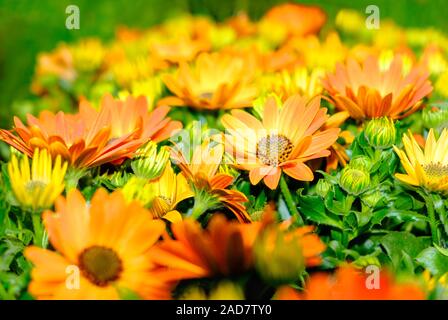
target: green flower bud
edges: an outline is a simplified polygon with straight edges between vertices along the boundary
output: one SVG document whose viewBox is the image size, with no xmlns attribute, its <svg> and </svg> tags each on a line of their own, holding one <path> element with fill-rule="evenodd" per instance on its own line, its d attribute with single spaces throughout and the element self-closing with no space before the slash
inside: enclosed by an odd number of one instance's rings
<svg viewBox="0 0 448 320">
<path fill-rule="evenodd" d="M 151 203 L 155 199 L 156 193 L 154 184 L 148 183 L 146 179 L 144 178 L 134 176 L 128 180 L 121 190 L 124 196 L 127 201 L 131 201 L 135 200 L 138 201 L 145 206 Z"/>
<path fill-rule="evenodd" d="M 189 286 L 183 290 L 178 298 L 181 300 L 245 300 L 243 288 L 238 284 L 234 282 L 227 280 L 223 280 L 218 283 L 215 287 L 211 288 L 209 293 L 207 294 L 203 287 L 199 285 L 193 285 Z"/>
<path fill-rule="evenodd" d="M 370 207 L 375 207 L 376 205 L 382 198 L 383 197 L 380 191 L 376 190 L 375 191 L 366 193 L 362 197 L 362 201 L 367 205 Z"/>
<path fill-rule="evenodd" d="M 368 172 L 364 170 L 356 168 L 352 168 L 351 166 L 347 166 L 342 170 L 340 178 L 339 183 L 342 189 L 343 189 L 348 193 L 354 195 L 358 195 L 367 190 L 369 186 L 370 182 L 370 176 Z"/>
<path fill-rule="evenodd" d="M 258 238 L 254 247 L 255 265 L 258 272 L 265 281 L 273 285 L 277 285 L 289 283 L 296 280 L 304 270 L 305 266 L 305 260 L 302 252 L 302 248 L 299 238 L 293 234 L 272 227 L 265 230 Z"/>
<path fill-rule="evenodd" d="M 445 105 L 433 105 L 426 108 L 422 110 L 422 119 L 424 127 L 427 128 L 442 129 L 448 127 L 448 107 Z"/>
<path fill-rule="evenodd" d="M 137 177 L 146 179 L 151 180 L 155 179 L 161 176 L 169 159 L 169 152 L 166 148 L 162 148 L 158 153 L 157 150 L 157 145 L 151 141 L 143 147 L 138 150 L 136 155 L 133 159 L 131 163 L 131 167 L 134 173 Z"/>
<path fill-rule="evenodd" d="M 332 186 L 326 179 L 321 179 L 317 182 L 316 187 L 316 193 L 323 198 L 325 198 Z"/>
<path fill-rule="evenodd" d="M 368 172 L 369 172 L 372 166 L 372 163 L 370 158 L 366 156 L 362 155 L 360 155 L 350 160 L 349 165 L 351 168 L 358 169 Z"/>
<path fill-rule="evenodd" d="M 389 148 L 395 143 L 396 137 L 396 129 L 393 120 L 387 117 L 383 117 L 370 120 L 367 124 L 364 131 L 365 136 L 371 146 L 377 148 L 382 149 Z"/>
<path fill-rule="evenodd" d="M 379 260 L 376 256 L 369 255 L 367 256 L 361 256 L 354 261 L 353 264 L 358 267 L 361 268 L 365 268 L 369 266 L 376 266 L 380 267 L 381 265 L 380 261 Z"/>
</svg>

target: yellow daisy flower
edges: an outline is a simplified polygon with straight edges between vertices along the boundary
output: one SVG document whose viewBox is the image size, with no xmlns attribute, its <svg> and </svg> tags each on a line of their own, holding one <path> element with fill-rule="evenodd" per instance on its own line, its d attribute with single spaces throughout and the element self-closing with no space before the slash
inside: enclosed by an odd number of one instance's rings
<svg viewBox="0 0 448 320">
<path fill-rule="evenodd" d="M 152 214 L 154 218 L 163 218 L 172 222 L 177 222 L 182 220 L 181 214 L 175 209 L 178 203 L 186 199 L 194 196 L 194 194 L 189 186 L 185 176 L 181 173 L 176 175 L 170 165 L 167 165 L 161 177 L 152 183 L 154 188 L 154 199 L 149 210 Z"/>
<path fill-rule="evenodd" d="M 448 194 L 448 159 L 446 156 L 448 153 L 448 130 L 444 129 L 437 141 L 435 138 L 433 129 L 430 129 L 425 145 L 424 149 L 421 148 L 411 133 L 403 137 L 404 150 L 401 150 L 394 146 L 395 151 L 396 151 L 407 174 L 396 173 L 396 178 L 405 183 L 415 186 L 421 186 L 428 190 Z"/>
<path fill-rule="evenodd" d="M 41 150 L 35 149 L 31 166 L 30 165 L 28 157 L 26 156 L 19 160 L 14 154 L 8 166 L 8 171 L 13 192 L 18 202 L 23 206 L 35 210 L 47 208 L 51 206 L 64 189 L 64 179 L 67 167 L 67 162 L 62 163 L 61 157 L 57 156 L 53 164 L 51 156 L 46 149 Z"/>
</svg>

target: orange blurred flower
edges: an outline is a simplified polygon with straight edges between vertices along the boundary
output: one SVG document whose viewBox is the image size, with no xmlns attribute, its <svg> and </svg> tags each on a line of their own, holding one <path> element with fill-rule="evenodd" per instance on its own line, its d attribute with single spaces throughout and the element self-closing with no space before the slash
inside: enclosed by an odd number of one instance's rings
<svg viewBox="0 0 448 320">
<path fill-rule="evenodd" d="M 422 99 L 431 93 L 432 87 L 428 79 L 428 73 L 420 68 L 415 67 L 407 74 L 403 74 L 403 65 L 401 57 L 397 55 L 386 69 L 382 69 L 378 58 L 371 56 L 365 60 L 362 66 L 352 59 L 348 60 L 346 65 L 337 64 L 335 74 L 328 74 L 323 81 L 324 88 L 328 90 L 336 105 L 339 109 L 348 111 L 352 118 L 359 120 L 378 117 L 387 116 L 393 119 L 406 117 L 419 109 L 422 103 Z"/>
<path fill-rule="evenodd" d="M 227 221 L 225 217 L 221 215 L 213 216 L 206 229 L 202 228 L 199 222 L 191 219 L 185 219 L 181 222 L 172 224 L 173 238 L 165 237 L 163 241 L 152 249 L 155 263 L 161 267 L 165 268 L 164 276 L 172 280 L 203 278 L 218 275 L 233 275 L 243 273 L 253 266 L 252 249 L 260 224 L 244 224 L 234 221 Z"/>
<path fill-rule="evenodd" d="M 173 238 L 167 237 L 152 249 L 155 263 L 163 269 L 161 273 L 165 277 L 170 280 L 201 278 L 217 276 L 233 276 L 241 274 L 254 268 L 254 246 L 257 239 L 267 226 L 271 226 L 279 231 L 286 228 L 287 224 L 275 225 L 274 221 L 268 218 L 261 221 L 248 224 L 241 224 L 235 221 L 229 221 L 222 215 L 215 215 L 204 230 L 199 223 L 191 219 L 186 219 L 181 222 L 172 224 Z M 320 263 L 320 254 L 324 251 L 325 246 L 316 234 L 311 234 L 313 226 L 307 226 L 287 232 L 288 237 L 299 240 L 307 266 L 314 266 Z"/>
<path fill-rule="evenodd" d="M 53 75 L 57 77 L 66 81 L 73 81 L 77 75 L 74 65 L 72 54 L 69 48 L 65 45 L 61 45 L 52 52 L 40 54 L 37 58 L 37 62 L 36 66 L 35 75 L 31 88 L 33 92 L 37 94 L 41 94 L 44 90 L 39 82 L 39 78 L 48 75 Z"/>
<path fill-rule="evenodd" d="M 201 40 L 194 40 L 186 38 L 181 38 L 175 39 L 169 41 L 157 42 L 152 43 L 150 49 L 151 55 L 152 53 L 151 60 L 159 61 L 157 64 L 159 69 L 164 69 L 172 65 L 176 65 L 182 62 L 188 62 L 193 60 L 199 53 L 204 51 L 208 51 L 210 45 L 206 42 Z"/>
<path fill-rule="evenodd" d="M 368 282 L 367 275 L 349 266 L 345 266 L 338 269 L 334 275 L 321 273 L 312 275 L 307 283 L 305 292 L 301 294 L 289 287 L 283 287 L 279 289 L 276 295 L 276 299 L 289 300 L 303 299 L 306 300 L 421 300 L 425 299 L 424 292 L 416 284 L 400 284 L 395 282 L 391 275 L 384 271 L 379 274 L 379 286 L 377 289 L 368 287 Z"/>
<path fill-rule="evenodd" d="M 244 194 L 236 190 L 231 190 L 227 189 L 233 182 L 234 178 L 227 174 L 217 172 L 222 161 L 224 153 L 224 146 L 220 144 L 213 145 L 213 142 L 206 140 L 199 146 L 193 150 L 193 154 L 191 158 L 186 157 L 178 146 L 172 149 L 172 158 L 191 184 L 195 192 L 195 199 L 198 199 L 200 194 L 204 193 L 212 197 L 211 200 L 216 199 L 236 216 L 240 222 L 250 222 L 251 218 L 247 212 L 243 203 L 248 201 Z"/>
<path fill-rule="evenodd" d="M 246 12 L 242 12 L 232 17 L 226 22 L 236 33 L 239 37 L 243 37 L 250 36 L 256 33 L 256 26 L 250 19 Z"/>
<path fill-rule="evenodd" d="M 286 3 L 274 7 L 269 10 L 262 19 L 271 23 L 282 25 L 290 35 L 305 35 L 318 33 L 326 21 L 326 14 L 319 7 L 313 6 L 307 6 L 298 4 Z"/>
<path fill-rule="evenodd" d="M 278 185 L 282 171 L 296 180 L 311 181 L 314 177 L 312 170 L 304 163 L 309 160 L 329 156 L 331 151 L 327 150 L 337 139 L 340 128 L 331 128 L 324 131 L 318 131 L 324 124 L 328 117 L 325 108 L 320 108 L 320 96 L 308 100 L 298 95 L 294 95 L 287 99 L 283 106 L 279 106 L 274 97 L 269 97 L 264 107 L 262 121 L 243 111 L 237 110 L 223 116 L 222 123 L 230 135 L 226 136 L 226 147 L 231 150 L 231 154 L 236 158 L 236 166 L 241 169 L 249 171 L 249 177 L 252 184 L 257 184 L 263 179 L 265 184 L 271 189 L 275 189 Z"/>
<path fill-rule="evenodd" d="M 129 97 L 124 101 L 113 99 L 110 95 L 106 95 L 102 101 L 99 111 L 95 109 L 86 101 L 80 102 L 80 111 L 76 114 L 66 114 L 62 112 L 54 113 L 44 110 L 37 119 L 28 113 L 26 126 L 20 119 L 14 117 L 15 127 L 12 132 L 7 130 L 0 130 L 0 139 L 6 142 L 21 152 L 31 157 L 35 148 L 47 149 L 53 157 L 59 155 L 71 165 L 78 168 L 92 167 L 107 163 L 121 163 L 125 158 L 132 157 L 136 149 L 149 140 L 157 142 L 168 138 L 174 130 L 182 128 L 178 121 L 172 121 L 166 116 L 169 111 L 169 107 L 159 107 L 149 114 L 146 99 L 142 97 L 137 98 Z"/>
<path fill-rule="evenodd" d="M 158 105 L 187 106 L 199 109 L 206 109 L 210 110 L 223 109 L 239 108 L 251 106 L 252 101 L 255 97 L 256 93 L 256 88 L 250 84 L 252 77 L 252 72 L 246 68 L 245 64 L 243 59 L 225 54 L 221 54 L 215 53 L 211 54 L 203 53 L 196 60 L 194 65 L 189 65 L 180 62 L 180 66 L 175 75 L 167 74 L 162 78 L 166 85 L 174 95 L 160 100 Z"/>
<path fill-rule="evenodd" d="M 152 215 L 137 202 L 127 203 L 119 190 L 109 195 L 104 189 L 98 190 L 88 204 L 79 191 L 75 189 L 68 193 L 67 198 L 61 197 L 57 200 L 55 212 L 47 211 L 43 214 L 44 223 L 49 235 L 49 239 L 56 252 L 32 246 L 25 249 L 25 255 L 34 265 L 29 291 L 36 299 L 120 299 L 119 289 L 127 289 L 145 299 L 168 299 L 171 287 L 159 277 L 151 272 L 154 266 L 152 262 L 150 249 L 164 232 L 165 226 L 161 220 L 152 220 Z"/>
</svg>

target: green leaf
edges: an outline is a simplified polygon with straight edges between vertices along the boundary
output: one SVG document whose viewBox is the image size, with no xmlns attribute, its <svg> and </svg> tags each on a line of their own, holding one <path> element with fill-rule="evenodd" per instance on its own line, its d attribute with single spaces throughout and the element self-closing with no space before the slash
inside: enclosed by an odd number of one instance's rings
<svg viewBox="0 0 448 320">
<path fill-rule="evenodd" d="M 10 265 L 18 253 L 22 252 L 24 248 L 24 244 L 20 241 L 17 239 L 10 237 L 11 238 L 7 237 L 9 238 L 1 239 L 0 246 L 0 271 L 7 271 L 10 269 Z"/>
<path fill-rule="evenodd" d="M 321 224 L 332 226 L 341 229 L 343 228 L 341 221 L 336 217 L 331 214 L 326 212 L 325 206 L 320 197 L 318 196 L 302 196 L 302 189 L 298 190 L 299 202 L 299 209 L 302 214 L 308 219 L 316 223 Z"/>
<path fill-rule="evenodd" d="M 267 200 L 266 194 L 263 190 L 258 196 L 255 201 L 253 206 L 254 210 L 261 210 L 265 207 Z"/>
<path fill-rule="evenodd" d="M 431 272 L 435 276 L 440 276 L 448 272 L 448 256 L 443 255 L 440 251 L 433 247 L 429 247 L 421 252 L 416 259 L 420 264 Z"/>
<path fill-rule="evenodd" d="M 383 237 L 380 241 L 381 244 L 384 248 L 392 262 L 393 266 L 397 269 L 404 256 L 403 252 L 408 255 L 412 258 L 416 258 L 419 253 L 424 249 L 430 245 L 431 241 L 429 237 L 416 237 L 412 234 L 408 232 L 404 232 L 392 231 Z"/>
</svg>

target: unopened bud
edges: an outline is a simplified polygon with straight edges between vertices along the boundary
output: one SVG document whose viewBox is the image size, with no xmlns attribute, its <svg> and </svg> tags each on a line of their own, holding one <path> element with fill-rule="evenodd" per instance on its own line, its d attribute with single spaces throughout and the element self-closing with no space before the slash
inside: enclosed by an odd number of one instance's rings
<svg viewBox="0 0 448 320">
<path fill-rule="evenodd" d="M 371 146 L 382 149 L 389 148 L 395 143 L 396 137 L 396 129 L 393 120 L 387 117 L 383 117 L 370 120 L 367 125 L 364 131 L 365 136 Z"/>
</svg>

